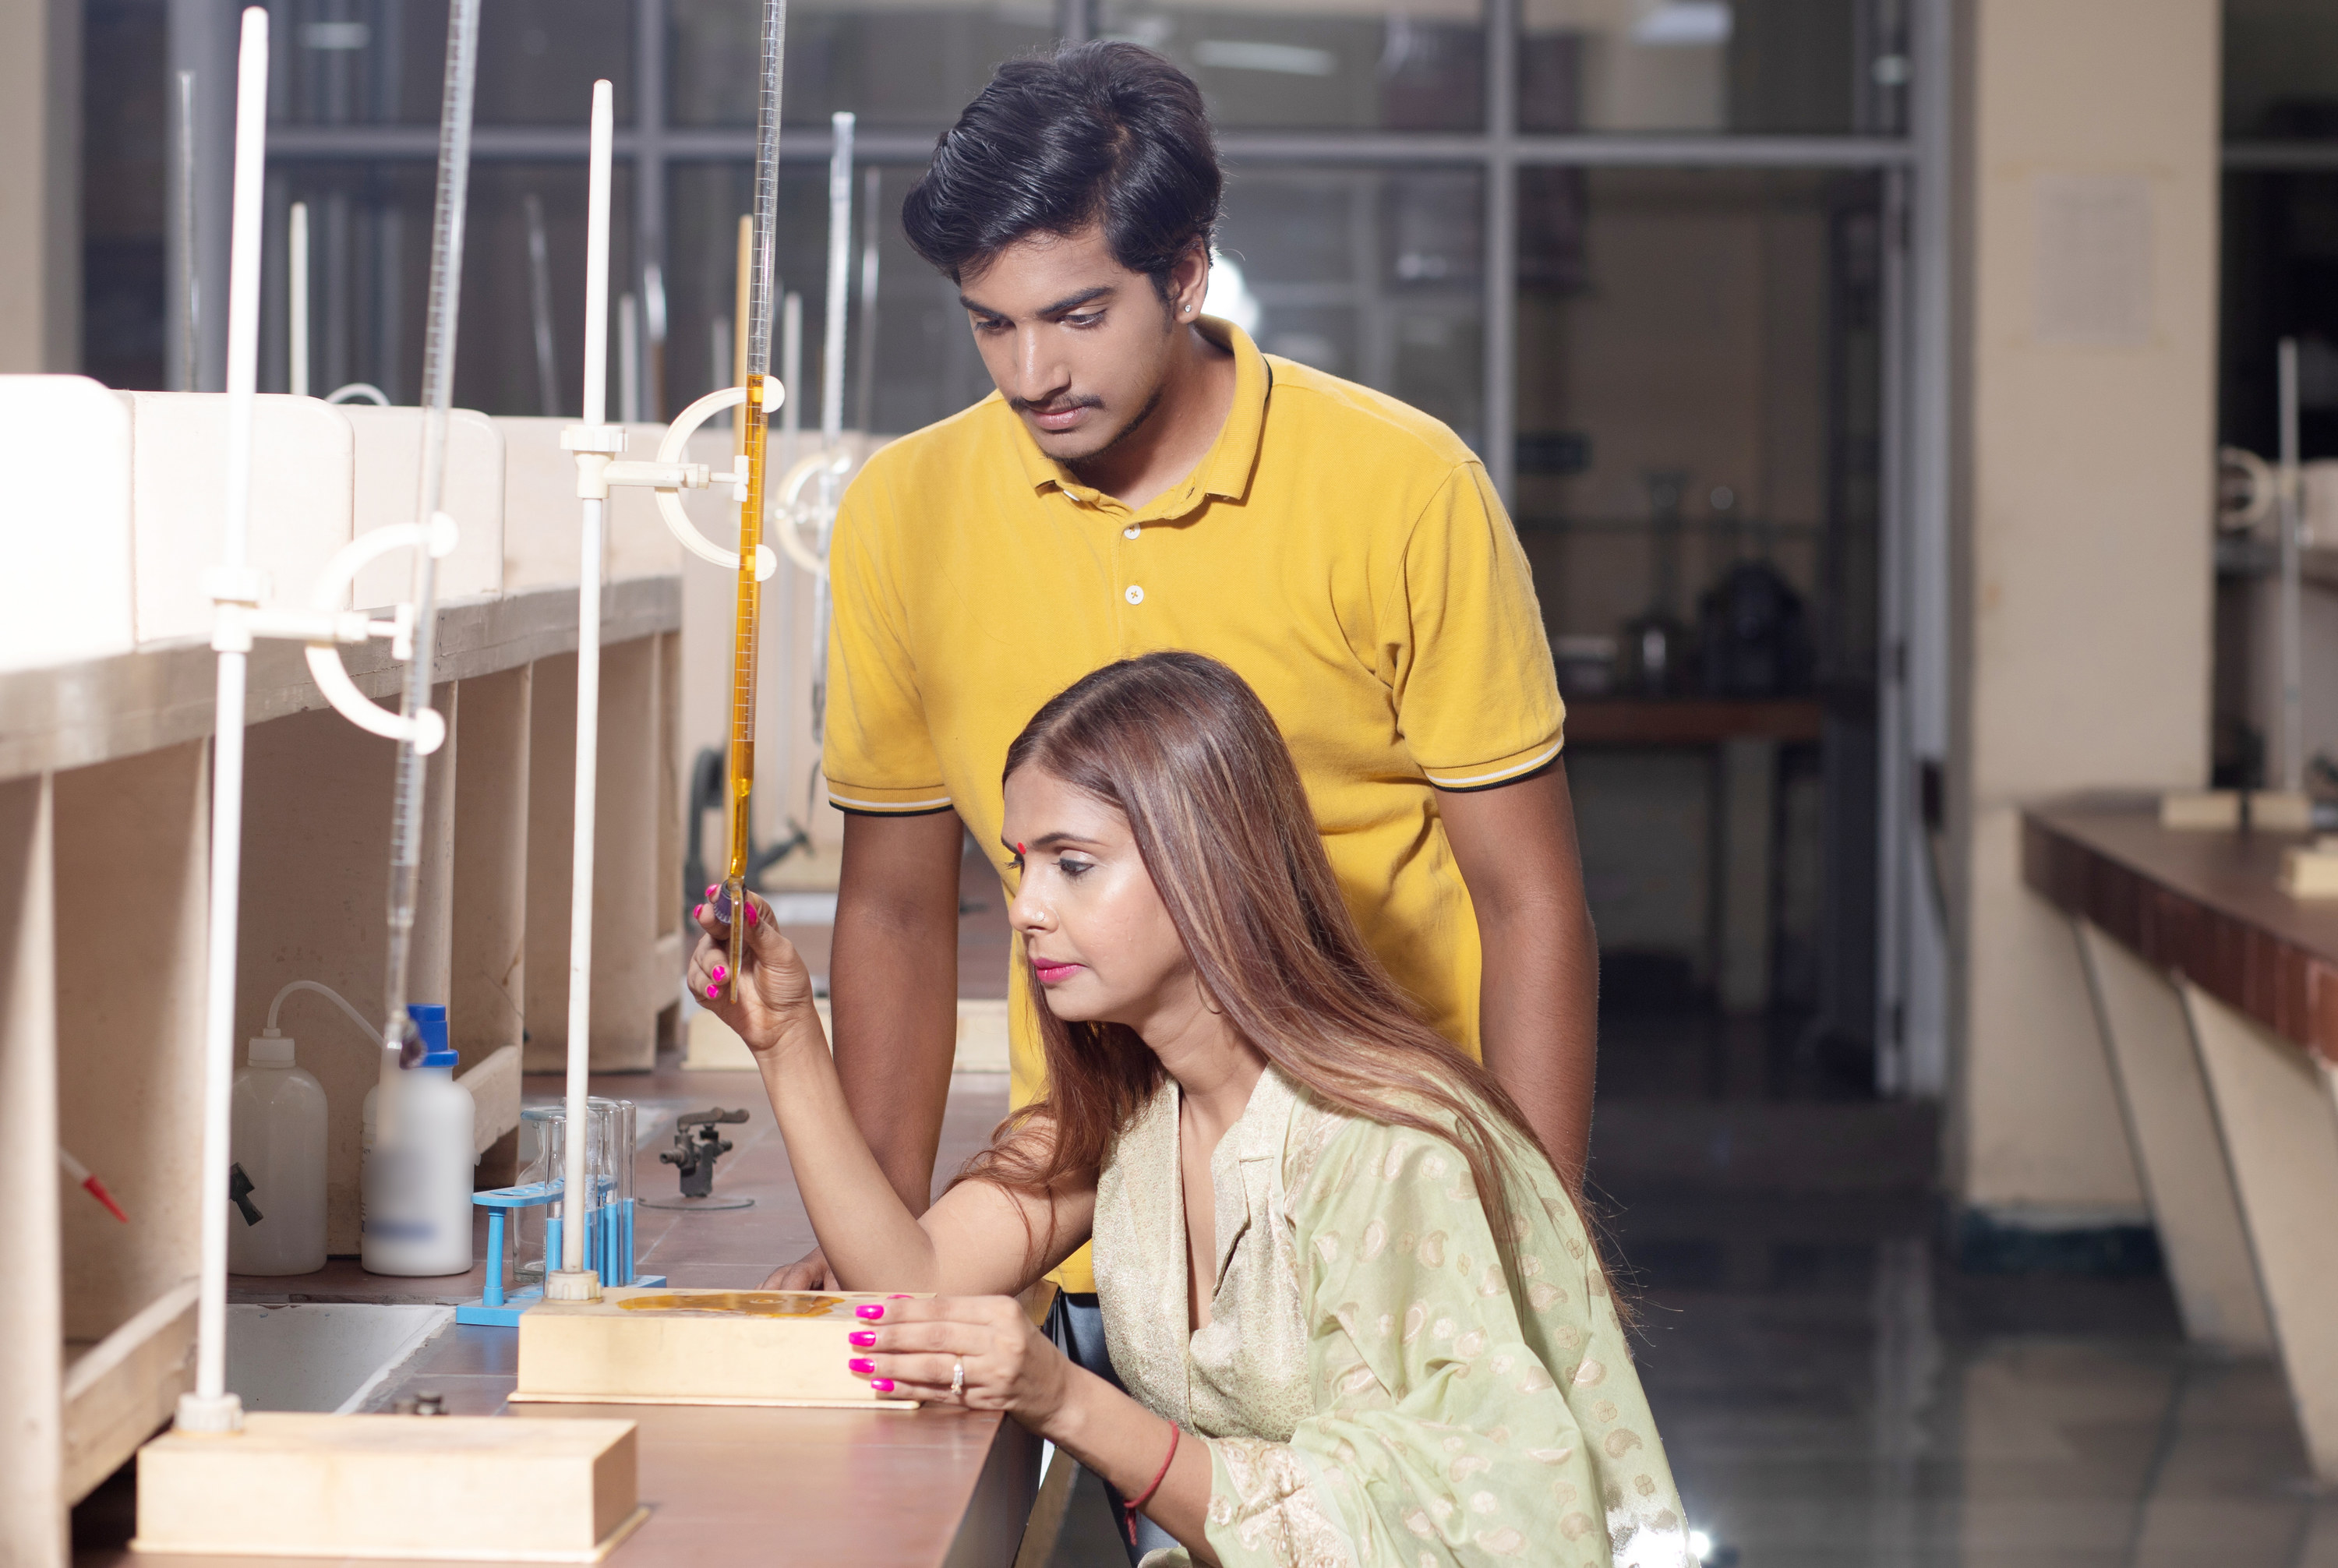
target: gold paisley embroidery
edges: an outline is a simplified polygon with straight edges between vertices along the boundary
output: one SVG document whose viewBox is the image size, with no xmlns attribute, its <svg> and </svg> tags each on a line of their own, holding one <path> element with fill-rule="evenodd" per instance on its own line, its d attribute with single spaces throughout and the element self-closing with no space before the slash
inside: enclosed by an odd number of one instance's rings
<svg viewBox="0 0 2338 1568">
<path fill-rule="evenodd" d="M 1631 1450 L 1644 1446 L 1638 1436 L 1627 1428 L 1618 1428 L 1612 1432 L 1603 1440 L 1602 1447 L 1610 1457 L 1618 1458 Z"/>
<path fill-rule="evenodd" d="M 1536 1311 L 1543 1312 L 1566 1300 L 1565 1291 L 1547 1281 L 1537 1279 L 1528 1286 L 1528 1299 Z"/>
<path fill-rule="evenodd" d="M 1445 1232 L 1439 1230 L 1431 1233 L 1420 1240 L 1415 1255 L 1424 1267 L 1433 1268 L 1441 1267 L 1444 1257 L 1444 1249 L 1447 1238 Z"/>
<path fill-rule="evenodd" d="M 1561 1521 L 1559 1528 L 1562 1534 L 1570 1541 L 1577 1540 L 1588 1533 L 1596 1526 L 1588 1514 L 1578 1511 L 1568 1514 Z"/>
<path fill-rule="evenodd" d="M 1556 1382 L 1539 1363 L 1530 1366 L 1516 1385 L 1518 1392 L 1523 1395 L 1530 1395 L 1556 1387 Z"/>
<path fill-rule="evenodd" d="M 1388 1233 L 1385 1223 L 1375 1218 L 1367 1226 L 1362 1236 L 1360 1261 L 1370 1262 L 1376 1259 L 1385 1248 L 1388 1240 Z"/>
<path fill-rule="evenodd" d="M 1481 1490 L 1472 1494 L 1469 1504 L 1472 1511 L 1482 1515 L 1491 1515 L 1499 1512 L 1499 1503 L 1492 1492 Z"/>
<path fill-rule="evenodd" d="M 1573 1377 L 1574 1385 L 1584 1387 L 1595 1387 L 1604 1380 L 1606 1369 L 1595 1359 L 1586 1358 L 1578 1367 Z"/>
<path fill-rule="evenodd" d="M 1278 1568 L 1352 1568 L 1344 1541 L 1320 1506 L 1303 1465 L 1288 1446 L 1246 1438 L 1220 1438 L 1211 1444 L 1234 1492 L 1234 1517 L 1226 1524 L 1247 1551 L 1265 1555 Z"/>
</svg>

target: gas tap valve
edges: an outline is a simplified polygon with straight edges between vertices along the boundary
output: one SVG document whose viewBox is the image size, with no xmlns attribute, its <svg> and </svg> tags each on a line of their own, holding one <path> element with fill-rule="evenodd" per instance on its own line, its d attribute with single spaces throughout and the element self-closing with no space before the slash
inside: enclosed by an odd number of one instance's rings
<svg viewBox="0 0 2338 1568">
<path fill-rule="evenodd" d="M 659 1161 L 679 1168 L 681 1196 L 687 1198 L 711 1198 L 715 1164 L 720 1156 L 732 1151 L 734 1144 L 714 1130 L 719 1125 L 745 1123 L 750 1113 L 743 1108 L 728 1111 L 712 1107 L 708 1112 L 686 1113 L 677 1117 L 673 1149 L 661 1152 Z"/>
</svg>

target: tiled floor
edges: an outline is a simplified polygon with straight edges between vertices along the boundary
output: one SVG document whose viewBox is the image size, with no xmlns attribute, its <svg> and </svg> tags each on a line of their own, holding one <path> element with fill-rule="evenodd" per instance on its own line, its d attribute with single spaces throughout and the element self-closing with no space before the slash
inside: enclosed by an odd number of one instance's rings
<svg viewBox="0 0 2338 1568">
<path fill-rule="evenodd" d="M 2188 1350 L 2161 1279 L 1960 1274 L 1938 1245 L 1942 1210 L 1926 1179 L 1936 1136 L 1921 1109 L 1867 1102 L 1811 1052 L 1799 1030 L 1683 1014 L 1603 1019 L 1602 1103 L 1593 1164 L 1614 1249 L 1639 1288 L 1640 1366 L 1695 1524 L 1714 1539 L 1714 1562 L 1801 1568 L 2338 1568 L 2338 1498 L 2315 1498 L 2278 1368 Z"/>
</svg>

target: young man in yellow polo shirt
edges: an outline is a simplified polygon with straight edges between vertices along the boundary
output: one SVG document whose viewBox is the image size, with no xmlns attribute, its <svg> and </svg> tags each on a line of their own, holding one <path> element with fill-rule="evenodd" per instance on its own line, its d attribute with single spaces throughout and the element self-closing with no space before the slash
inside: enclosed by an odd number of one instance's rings
<svg viewBox="0 0 2338 1568">
<path fill-rule="evenodd" d="M 1445 426 L 1392 398 L 1259 350 L 1233 325 L 1201 316 L 1222 180 L 1198 90 L 1163 58 L 1129 44 L 1091 44 L 1006 64 L 948 135 L 903 210 L 910 243 L 955 282 L 997 394 L 876 453 L 845 497 L 830 557 L 835 603 L 824 764 L 830 799 L 848 814 L 830 977 L 838 1066 L 857 1119 L 905 1200 L 925 1209 L 952 1063 L 961 828 L 1007 873 L 999 774 L 1007 745 L 1043 701 L 1099 665 L 1156 649 L 1190 649 L 1223 660 L 1255 687 L 1292 744 L 1336 872 L 1369 940 L 1438 1028 L 1494 1069 L 1572 1181 L 1586 1156 L 1596 1048 L 1596 960 L 1560 754 L 1563 712 L 1527 563 L 1481 464 Z M 1016 1102 L 1040 1092 L 1028 983 L 1018 951 L 1011 980 Z M 790 1289 L 820 1282 L 818 1254 L 773 1276 Z M 1084 1253 L 1062 1282 L 1086 1291 Z"/>
</svg>

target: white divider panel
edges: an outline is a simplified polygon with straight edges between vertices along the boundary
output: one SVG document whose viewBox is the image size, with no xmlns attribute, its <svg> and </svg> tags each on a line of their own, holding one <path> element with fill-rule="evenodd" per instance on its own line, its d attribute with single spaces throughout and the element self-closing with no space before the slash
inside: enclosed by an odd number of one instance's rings
<svg viewBox="0 0 2338 1568">
<path fill-rule="evenodd" d="M 2274 1350 L 2272 1332 L 2202 1067 L 2176 984 L 2087 920 L 2073 921 L 2116 1086 L 2188 1338 L 2240 1353 L 2264 1354 Z"/>
<path fill-rule="evenodd" d="M 2328 1064 L 2187 982 L 2182 992 L 2294 1406 L 2315 1479 L 2324 1487 L 2338 1486 L 2338 1096 Z"/>
<path fill-rule="evenodd" d="M 560 447 L 561 432 L 577 423 L 574 419 L 532 416 L 498 416 L 494 421 L 506 440 L 505 570 L 506 591 L 578 582 L 580 518 L 575 456 Z M 604 582 L 680 572 L 683 551 L 656 511 L 653 492 L 643 486 L 613 486 L 608 511 Z M 736 506 L 720 486 L 715 490 L 684 492 L 684 505 L 711 539 L 726 544 L 736 537 Z M 731 436 L 726 429 L 701 429 L 690 442 L 687 458 L 722 473 L 732 466 Z M 628 441 L 624 461 L 653 461 L 666 426 L 636 423 L 626 426 Z"/>
<path fill-rule="evenodd" d="M 0 457 L 10 472 L 11 497 L 0 510 L 0 543 L 4 543 L 10 569 L 0 576 L 0 670 L 60 664 L 126 652 L 134 643 L 131 515 L 131 421 L 113 393 L 81 376 L 0 376 Z"/>
<path fill-rule="evenodd" d="M 443 505 L 460 531 L 455 553 L 439 563 L 437 590 L 442 599 L 504 593 L 505 449 L 496 421 L 473 410 L 455 409 L 449 415 Z M 357 482 L 356 532 L 417 521 L 423 414 L 419 408 L 339 405 L 355 436 Z M 353 608 L 373 609 L 411 598 L 412 555 L 401 551 L 371 564 L 357 576 Z"/>
<path fill-rule="evenodd" d="M 37 776 L 0 783 L 0 1241 L 15 1276 L 0 1298 L 0 1561 L 25 1568 L 63 1568 L 70 1560 L 65 1506 L 61 1493 L 63 1343 L 59 1229 L 60 1198 L 85 1196 L 60 1191 L 56 1129 L 55 933 L 50 779 Z"/>
<path fill-rule="evenodd" d="M 203 578 L 221 559 L 226 466 L 227 398 L 220 394 L 125 392 L 113 395 L 128 405 L 133 423 L 133 498 L 137 642 L 211 634 L 213 609 Z M 249 562 L 269 576 L 270 603 L 305 604 L 316 574 L 351 537 L 353 475 L 350 430 L 340 411 L 316 399 L 270 394 L 256 398 Z"/>
</svg>

